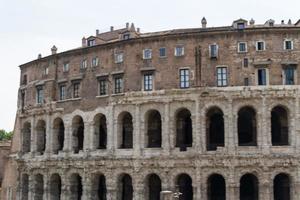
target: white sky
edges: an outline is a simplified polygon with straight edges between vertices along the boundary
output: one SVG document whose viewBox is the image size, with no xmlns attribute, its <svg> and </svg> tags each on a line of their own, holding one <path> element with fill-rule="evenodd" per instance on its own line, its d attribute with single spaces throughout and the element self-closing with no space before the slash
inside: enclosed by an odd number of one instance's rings
<svg viewBox="0 0 300 200">
<path fill-rule="evenodd" d="M 124 27 L 126 22 L 134 22 L 136 27 L 140 27 L 142 32 L 155 31 L 178 28 L 200 27 L 202 17 L 205 16 L 208 22 L 208 26 L 224 26 L 231 25 L 231 22 L 239 18 L 243 18 L 248 20 L 252 18 L 258 23 L 263 23 L 270 18 L 274 19 L 278 24 L 283 19 L 287 22 L 290 18 L 294 24 L 300 17 L 300 0 L 193 0 L 78 0 L 0 0 L 0 56 L 1 60 L 0 67 L 0 92 L 1 96 L 0 105 L 0 127 L 9 131 L 13 129 L 16 113 L 17 95 L 19 83 L 19 65 L 37 58 L 37 56 L 40 52 L 43 56 L 50 54 L 50 48 L 55 44 L 58 48 L 58 52 L 81 46 L 81 38 L 84 36 L 94 35 L 97 28 L 101 31 L 108 31 L 111 25 L 118 27 Z"/>
</svg>

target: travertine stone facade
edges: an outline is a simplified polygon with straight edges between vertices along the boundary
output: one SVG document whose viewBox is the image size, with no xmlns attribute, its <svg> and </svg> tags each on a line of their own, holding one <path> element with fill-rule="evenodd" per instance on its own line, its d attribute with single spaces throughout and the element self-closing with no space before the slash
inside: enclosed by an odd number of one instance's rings
<svg viewBox="0 0 300 200">
<path fill-rule="evenodd" d="M 57 54 L 54 48 L 53 55 L 30 62 L 21 66 L 21 81 L 17 119 L 10 163 L 4 182 L 3 199 L 25 200 L 29 199 L 62 200 L 76 199 L 141 200 L 173 199 L 178 195 L 180 199 L 214 200 L 253 199 L 267 200 L 274 199 L 295 200 L 300 199 L 300 128 L 298 124 L 300 117 L 299 100 L 300 96 L 298 64 L 300 60 L 299 23 L 275 25 L 270 20 L 264 25 L 249 24 L 243 20 L 237 20 L 230 27 L 206 28 L 203 20 L 203 28 L 198 29 L 178 30 L 143 34 L 128 25 L 126 29 L 114 30 L 84 39 L 82 48 Z M 101 85 L 102 79 L 105 84 L 104 91 Z M 150 79 L 144 75 L 152 75 Z"/>
</svg>

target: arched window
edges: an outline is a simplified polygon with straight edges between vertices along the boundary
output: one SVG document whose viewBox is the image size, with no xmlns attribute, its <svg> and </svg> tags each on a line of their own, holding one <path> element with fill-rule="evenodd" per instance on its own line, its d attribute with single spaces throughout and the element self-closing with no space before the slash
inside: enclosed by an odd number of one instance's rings
<svg viewBox="0 0 300 200">
<path fill-rule="evenodd" d="M 46 124 L 44 120 L 40 120 L 37 122 L 36 131 L 36 140 L 37 148 L 37 152 L 41 154 L 44 154 L 46 146 Z"/>
<path fill-rule="evenodd" d="M 101 114 L 99 114 L 95 116 L 94 120 L 95 136 L 95 141 L 94 139 L 96 149 L 106 149 L 107 141 L 107 128 L 106 119 L 105 115 Z"/>
<path fill-rule="evenodd" d="M 123 174 L 123 175 L 119 177 L 119 182 L 118 186 L 119 194 L 118 193 L 119 198 L 117 199 L 124 200 L 133 200 L 133 191 L 132 180 L 131 176 L 127 174 Z"/>
<path fill-rule="evenodd" d="M 286 109 L 280 106 L 277 106 L 273 108 L 271 112 L 271 129 L 272 141 L 272 145 L 278 146 L 283 145 L 287 145 L 289 144 L 288 129 L 288 113 Z"/>
<path fill-rule="evenodd" d="M 133 148 L 133 125 L 132 118 L 131 114 L 127 112 L 124 112 L 119 115 L 119 139 L 118 137 L 119 143 L 119 147 L 122 148 L 126 149 Z"/>
<path fill-rule="evenodd" d="M 73 143 L 73 147 L 74 153 L 78 153 L 79 151 L 83 150 L 84 140 L 84 123 L 82 117 L 78 116 L 76 116 L 73 118 L 72 125 L 72 129 Z"/>
<path fill-rule="evenodd" d="M 83 190 L 82 183 L 82 179 L 80 175 L 78 174 L 72 174 L 70 178 L 70 191 L 71 197 L 70 195 L 70 200 L 81 200 L 82 198 Z"/>
<path fill-rule="evenodd" d="M 21 200 L 28 200 L 29 188 L 29 176 L 27 174 L 23 174 L 21 177 L 21 182 L 20 186 L 21 192 Z"/>
<path fill-rule="evenodd" d="M 214 108 L 209 109 L 206 115 L 206 130 L 207 150 L 216 150 L 218 146 L 219 147 L 224 147 L 224 121 L 223 114 L 222 110 L 216 107 L 212 107 Z"/>
<path fill-rule="evenodd" d="M 160 198 L 160 193 L 162 189 L 161 182 L 161 180 L 158 175 L 154 174 L 152 174 L 148 176 L 147 183 L 147 188 L 148 200 L 159 200 Z"/>
<path fill-rule="evenodd" d="M 51 174 L 50 181 L 50 200 L 60 200 L 61 198 L 61 192 L 62 192 L 61 188 L 62 184 L 61 181 L 61 177 L 57 174 L 53 174 L 52 176 Z"/>
<path fill-rule="evenodd" d="M 245 175 L 241 177 L 240 182 L 240 200 L 258 200 L 258 193 L 259 195 L 258 186 L 258 181 L 257 177 L 251 174 L 245 174 Z"/>
<path fill-rule="evenodd" d="M 162 136 L 161 131 L 162 131 L 161 122 L 161 117 L 160 113 L 156 110 L 150 110 L 146 115 L 147 134 L 147 147 L 152 148 L 156 148 L 161 147 L 161 140 Z"/>
<path fill-rule="evenodd" d="M 273 186 L 274 200 L 290 200 L 290 179 L 288 175 L 281 173 L 283 174 L 278 174 L 274 179 Z"/>
<path fill-rule="evenodd" d="M 176 187 L 178 188 L 177 191 L 178 191 L 182 194 L 179 197 L 180 200 L 193 200 L 193 191 L 192 180 L 190 176 L 186 174 L 182 174 L 178 176 L 177 179 Z"/>
<path fill-rule="evenodd" d="M 36 200 L 43 200 L 44 188 L 44 181 L 43 176 L 44 175 L 38 174 L 34 176 L 34 186 L 33 199 Z"/>
<path fill-rule="evenodd" d="M 96 174 L 93 176 L 92 193 L 93 200 L 104 200 L 108 199 L 106 197 L 107 192 L 106 185 L 106 179 L 104 175 L 100 174 Z"/>
<path fill-rule="evenodd" d="M 30 152 L 31 148 L 31 124 L 29 122 L 25 122 L 22 129 L 22 152 L 26 153 Z"/>
<path fill-rule="evenodd" d="M 226 200 L 226 187 L 225 180 L 222 175 L 217 174 L 213 174 L 215 175 L 211 175 L 208 179 L 208 187 L 207 192 L 208 198 L 206 199 L 211 200 Z"/>
<path fill-rule="evenodd" d="M 255 146 L 257 145 L 257 141 L 256 118 L 256 113 L 254 109 L 250 107 L 247 106 L 240 109 L 238 113 L 238 142 L 240 146 Z"/>
<path fill-rule="evenodd" d="M 186 147 L 191 147 L 193 142 L 192 129 L 192 123 L 191 114 L 189 110 L 185 109 L 181 109 L 176 115 L 176 147 L 180 147 L 182 151 L 183 150 L 186 150 Z"/>
<path fill-rule="evenodd" d="M 53 150 L 53 153 L 57 154 L 58 152 L 63 150 L 64 145 L 65 133 L 65 129 L 63 120 L 61 118 L 57 118 L 54 120 L 53 131 L 53 142 L 52 146 Z"/>
</svg>

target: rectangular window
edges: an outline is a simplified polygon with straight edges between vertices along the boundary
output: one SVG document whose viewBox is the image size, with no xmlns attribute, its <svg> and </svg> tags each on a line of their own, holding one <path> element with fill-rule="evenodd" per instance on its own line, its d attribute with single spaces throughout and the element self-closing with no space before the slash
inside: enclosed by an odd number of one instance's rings
<svg viewBox="0 0 300 200">
<path fill-rule="evenodd" d="M 285 40 L 284 43 L 284 50 L 292 50 L 293 48 L 293 42 L 290 40 Z"/>
<path fill-rule="evenodd" d="M 81 64 L 80 69 L 86 69 L 87 67 L 87 60 L 85 59 L 83 60 L 82 60 Z"/>
<path fill-rule="evenodd" d="M 93 38 L 92 40 L 88 40 L 88 43 L 87 43 L 89 47 L 92 46 L 96 45 L 96 42 Z"/>
<path fill-rule="evenodd" d="M 44 87 L 41 86 L 37 87 L 36 92 L 37 90 L 36 96 L 37 102 L 38 104 L 42 104 L 44 99 L 44 93 L 43 88 Z"/>
<path fill-rule="evenodd" d="M 123 53 L 115 53 L 114 57 L 115 63 L 122 63 L 123 61 Z"/>
<path fill-rule="evenodd" d="M 114 84 L 115 82 L 115 90 L 114 90 L 116 95 L 117 94 L 124 92 L 123 91 L 123 81 L 122 77 L 116 77 L 115 80 Z"/>
<path fill-rule="evenodd" d="M 130 34 L 123 34 L 123 40 L 131 39 L 130 38 Z"/>
<path fill-rule="evenodd" d="M 288 67 L 284 68 L 284 71 L 285 83 L 283 84 L 288 85 L 294 85 L 295 83 L 295 67 L 293 66 L 286 66 Z"/>
<path fill-rule="evenodd" d="M 240 30 L 245 28 L 245 23 L 237 23 L 237 28 L 240 29 Z"/>
<path fill-rule="evenodd" d="M 260 41 L 256 42 L 256 50 L 259 51 L 264 51 L 265 49 L 265 42 L 263 41 Z"/>
<path fill-rule="evenodd" d="M 153 75 L 151 74 L 145 74 L 144 77 L 144 90 L 147 91 L 152 91 L 153 89 Z"/>
<path fill-rule="evenodd" d="M 68 72 L 69 70 L 69 62 L 67 62 L 63 64 L 63 72 Z"/>
<path fill-rule="evenodd" d="M 48 75 L 49 71 L 49 69 L 47 65 L 44 69 L 43 75 Z"/>
<path fill-rule="evenodd" d="M 227 86 L 227 67 L 217 67 L 217 86 Z"/>
<path fill-rule="evenodd" d="M 244 86 L 249 86 L 249 78 L 244 78 Z"/>
<path fill-rule="evenodd" d="M 101 79 L 99 79 L 99 94 L 100 96 L 105 95 L 107 95 L 107 80 L 103 78 Z"/>
<path fill-rule="evenodd" d="M 238 52 L 243 53 L 243 52 L 247 52 L 247 43 L 245 42 L 239 42 L 238 45 Z"/>
<path fill-rule="evenodd" d="M 244 58 L 243 61 L 243 67 L 247 68 L 249 64 L 249 62 L 248 58 Z"/>
<path fill-rule="evenodd" d="M 212 45 L 210 45 L 209 48 L 209 54 L 210 58 L 217 58 L 218 56 L 218 45 L 214 44 Z"/>
<path fill-rule="evenodd" d="M 159 57 L 166 57 L 166 48 L 162 47 L 164 48 L 160 48 L 159 51 Z"/>
<path fill-rule="evenodd" d="M 59 88 L 59 100 L 65 100 L 66 98 L 66 86 L 64 85 L 60 85 Z"/>
<path fill-rule="evenodd" d="M 257 74 L 258 78 L 257 76 L 258 84 L 259 85 L 265 85 L 267 84 L 266 69 L 262 68 L 264 69 L 258 69 Z"/>
<path fill-rule="evenodd" d="M 176 57 L 183 56 L 184 54 L 184 47 L 182 46 L 178 46 L 176 47 L 175 48 L 175 52 L 174 52 Z"/>
<path fill-rule="evenodd" d="M 80 93 L 80 83 L 76 82 L 77 83 L 73 83 L 73 98 L 79 98 L 80 96 L 79 91 Z"/>
<path fill-rule="evenodd" d="M 190 76 L 189 78 L 189 69 L 181 69 L 180 72 L 180 88 L 189 88 L 190 84 L 189 83 Z"/>
<path fill-rule="evenodd" d="M 94 57 L 93 59 L 92 57 L 92 64 L 91 62 L 92 66 L 93 67 L 97 67 L 99 65 L 99 61 L 98 57 Z"/>
<path fill-rule="evenodd" d="M 152 50 L 150 49 L 144 49 L 143 52 L 143 59 L 151 59 L 152 57 Z"/>
</svg>

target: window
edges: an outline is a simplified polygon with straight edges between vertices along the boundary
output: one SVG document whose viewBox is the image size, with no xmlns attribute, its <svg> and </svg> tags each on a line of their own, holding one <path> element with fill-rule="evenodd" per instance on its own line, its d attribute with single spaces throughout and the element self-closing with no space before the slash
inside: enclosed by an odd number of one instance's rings
<svg viewBox="0 0 300 200">
<path fill-rule="evenodd" d="M 184 54 L 184 47 L 182 46 L 178 46 L 176 47 L 175 48 L 175 56 L 180 57 L 178 56 L 183 56 Z"/>
<path fill-rule="evenodd" d="M 293 66 L 286 66 L 284 69 L 284 84 L 287 85 L 294 85 L 295 83 L 295 67 Z"/>
<path fill-rule="evenodd" d="M 100 96 L 107 95 L 107 79 L 105 78 L 101 78 L 103 79 L 99 79 L 99 94 Z"/>
<path fill-rule="evenodd" d="M 166 57 L 166 48 L 163 47 L 159 49 L 159 57 Z"/>
<path fill-rule="evenodd" d="M 43 103 L 44 95 L 43 87 L 41 86 L 37 87 L 37 88 L 36 92 L 37 91 L 36 95 L 37 99 L 37 103 L 40 104 L 42 104 Z"/>
<path fill-rule="evenodd" d="M 189 88 L 190 84 L 189 86 L 189 69 L 181 69 L 180 72 L 180 88 Z"/>
<path fill-rule="evenodd" d="M 258 85 L 266 85 L 267 83 L 267 76 L 266 69 L 264 68 L 260 69 L 258 69 L 257 72 L 257 77 Z"/>
<path fill-rule="evenodd" d="M 130 38 L 130 34 L 124 34 L 123 36 L 123 40 L 131 39 Z"/>
<path fill-rule="evenodd" d="M 249 63 L 249 62 L 248 58 L 244 58 L 243 61 L 243 67 L 246 67 L 244 68 L 248 67 Z"/>
<path fill-rule="evenodd" d="M 46 67 L 44 67 L 43 75 L 48 75 L 49 71 L 49 69 L 47 65 Z"/>
<path fill-rule="evenodd" d="M 238 45 L 238 52 L 242 53 L 243 52 L 247 52 L 247 43 L 245 42 L 239 42 Z"/>
<path fill-rule="evenodd" d="M 22 84 L 25 85 L 27 84 L 27 75 L 25 74 L 23 75 Z"/>
<path fill-rule="evenodd" d="M 87 60 L 85 59 L 83 60 L 82 60 L 81 64 L 80 69 L 86 69 L 87 67 Z"/>
<path fill-rule="evenodd" d="M 245 23 L 237 23 L 237 28 L 240 29 L 240 30 L 245 28 Z"/>
<path fill-rule="evenodd" d="M 66 86 L 64 85 L 60 85 L 59 88 L 59 100 L 65 100 L 66 98 Z"/>
<path fill-rule="evenodd" d="M 97 67 L 99 65 L 99 61 L 98 57 L 94 57 L 92 60 L 92 61 L 91 65 L 92 63 L 92 67 Z"/>
<path fill-rule="evenodd" d="M 143 59 L 151 59 L 152 57 L 152 50 L 150 49 L 144 49 L 143 52 Z"/>
<path fill-rule="evenodd" d="M 116 95 L 117 94 L 124 92 L 123 91 L 123 81 L 122 77 L 116 77 L 115 80 L 115 91 L 114 89 Z"/>
<path fill-rule="evenodd" d="M 244 78 L 244 86 L 249 86 L 249 78 Z"/>
<path fill-rule="evenodd" d="M 69 62 L 67 62 L 63 64 L 63 72 L 68 72 L 69 70 Z"/>
<path fill-rule="evenodd" d="M 153 74 L 144 74 L 144 90 L 147 91 L 152 91 L 153 89 Z"/>
<path fill-rule="evenodd" d="M 115 63 L 122 63 L 123 61 L 123 53 L 115 53 L 114 59 L 115 61 Z"/>
<path fill-rule="evenodd" d="M 256 51 L 264 51 L 265 49 L 265 42 L 263 41 L 259 41 L 257 42 L 256 43 Z"/>
<path fill-rule="evenodd" d="M 227 86 L 227 67 L 217 67 L 217 86 Z"/>
<path fill-rule="evenodd" d="M 284 50 L 293 50 L 293 41 L 289 40 L 285 40 L 284 43 Z"/>
<path fill-rule="evenodd" d="M 96 41 L 94 39 L 92 40 L 88 40 L 88 45 L 89 47 L 92 46 L 96 45 Z"/>
<path fill-rule="evenodd" d="M 214 44 L 212 45 L 210 45 L 209 48 L 209 54 L 210 58 L 217 58 L 218 56 L 218 45 Z"/>
<path fill-rule="evenodd" d="M 76 82 L 74 83 L 73 84 L 73 98 L 79 98 L 80 97 L 79 93 L 80 87 L 80 83 Z"/>
</svg>

